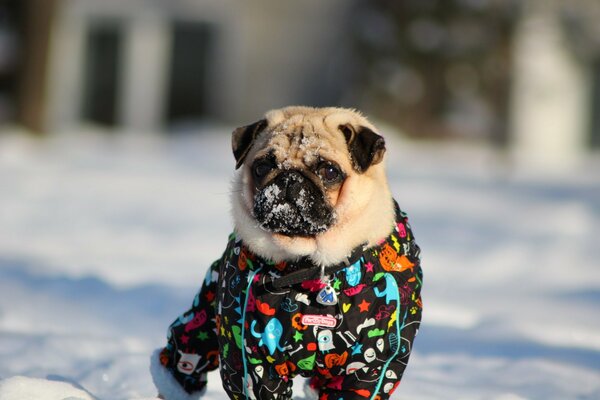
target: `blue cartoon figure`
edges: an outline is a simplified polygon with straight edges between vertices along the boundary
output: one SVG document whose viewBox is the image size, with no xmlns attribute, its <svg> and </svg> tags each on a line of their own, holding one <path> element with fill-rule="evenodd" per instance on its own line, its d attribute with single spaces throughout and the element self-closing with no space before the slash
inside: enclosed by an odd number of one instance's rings
<svg viewBox="0 0 600 400">
<path fill-rule="evenodd" d="M 374 288 L 374 291 L 377 297 L 381 297 L 385 296 L 386 300 L 386 304 L 390 304 L 391 301 L 396 301 L 399 305 L 399 289 L 396 281 L 393 276 L 389 273 L 385 273 L 384 276 L 386 283 L 386 288 L 381 292 L 378 287 Z"/>
<path fill-rule="evenodd" d="M 362 258 L 361 258 L 353 264 L 345 268 L 346 278 L 347 283 L 352 287 L 356 286 L 360 281 L 362 273 L 361 272 L 361 264 Z"/>
<path fill-rule="evenodd" d="M 255 327 L 257 322 L 258 321 L 254 320 L 251 325 L 251 332 L 254 337 L 260 339 L 259 346 L 266 345 L 269 351 L 270 355 L 273 355 L 276 349 L 284 352 L 284 348 L 279 344 L 283 333 L 283 329 L 282 325 L 278 319 L 272 317 L 267 324 L 263 333 L 256 332 Z"/>
</svg>

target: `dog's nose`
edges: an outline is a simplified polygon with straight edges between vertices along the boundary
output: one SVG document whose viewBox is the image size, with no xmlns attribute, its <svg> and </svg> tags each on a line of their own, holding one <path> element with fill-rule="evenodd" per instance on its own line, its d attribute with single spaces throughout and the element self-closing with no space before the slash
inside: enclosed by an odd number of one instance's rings
<svg viewBox="0 0 600 400">
<path fill-rule="evenodd" d="M 285 186 L 286 200 L 291 201 L 295 201 L 299 199 L 303 194 L 303 190 L 305 190 L 305 186 L 304 182 L 306 178 L 300 173 L 296 171 L 291 171 L 285 175 L 284 183 L 285 181 Z"/>
</svg>

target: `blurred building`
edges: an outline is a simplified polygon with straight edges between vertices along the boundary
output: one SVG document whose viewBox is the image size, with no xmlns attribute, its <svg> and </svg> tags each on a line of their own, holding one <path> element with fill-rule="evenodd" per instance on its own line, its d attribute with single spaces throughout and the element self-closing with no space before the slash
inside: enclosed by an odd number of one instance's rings
<svg viewBox="0 0 600 400">
<path fill-rule="evenodd" d="M 587 149 L 600 147 L 600 22 L 600 2 L 593 0 L 558 1 L 554 0 L 529 0 L 525 5 L 514 34 L 513 63 L 513 81 L 510 102 L 510 132 L 511 146 L 518 161 L 559 169 L 576 163 Z"/>
<path fill-rule="evenodd" d="M 20 70 L 14 75 L 21 83 L 17 97 L 18 119 L 35 130 L 52 131 L 75 127 L 83 122 L 137 131 L 159 131 L 208 119 L 251 122 L 268 109 L 294 103 L 323 105 L 336 103 L 343 78 L 344 35 L 346 2 L 342 0 L 289 2 L 262 0 L 247 2 L 222 0 L 9 0 L 4 13 L 16 14 L 17 31 L 24 31 L 19 45 L 26 53 Z"/>
<path fill-rule="evenodd" d="M 237 1 L 230 0 L 5 0 L 0 6 L 0 121 L 15 120 L 35 131 L 61 131 L 91 124 L 138 132 L 171 130 L 210 119 L 237 123 L 250 122 L 269 108 L 292 104 L 355 106 L 418 137 L 461 137 L 492 142 L 514 150 L 518 158 L 535 160 L 541 164 L 567 164 L 600 143 L 600 5 L 597 0 L 418 0 L 363 2 L 342 0 L 289 2 L 274 0 Z"/>
</svg>

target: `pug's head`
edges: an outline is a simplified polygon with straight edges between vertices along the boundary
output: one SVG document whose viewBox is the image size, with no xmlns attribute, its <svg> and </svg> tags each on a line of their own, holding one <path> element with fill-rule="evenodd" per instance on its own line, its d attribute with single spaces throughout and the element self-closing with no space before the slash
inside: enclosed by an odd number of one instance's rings
<svg viewBox="0 0 600 400">
<path fill-rule="evenodd" d="M 232 146 L 237 168 L 232 191 L 232 208 L 236 232 L 253 252 L 275 261 L 293 260 L 306 255 L 317 264 L 326 265 L 342 262 L 358 245 L 373 245 L 388 235 L 394 225 L 394 208 L 384 169 L 385 141 L 362 115 L 352 110 L 337 108 L 288 107 L 268 112 L 262 120 L 235 130 L 232 136 Z"/>
</svg>

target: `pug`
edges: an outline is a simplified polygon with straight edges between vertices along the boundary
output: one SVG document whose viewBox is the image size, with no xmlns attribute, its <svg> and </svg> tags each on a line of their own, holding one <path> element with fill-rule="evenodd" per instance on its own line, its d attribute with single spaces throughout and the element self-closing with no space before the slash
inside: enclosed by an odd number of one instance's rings
<svg viewBox="0 0 600 400">
<path fill-rule="evenodd" d="M 206 389 L 208 371 L 219 368 L 224 390 L 231 399 L 292 399 L 292 378 L 298 375 L 309 378 L 310 386 L 321 399 L 387 399 L 397 387 L 407 364 L 419 326 L 422 312 L 420 250 L 414 239 L 408 219 L 392 196 L 385 173 L 386 142 L 371 123 L 357 111 L 339 108 L 288 107 L 267 112 L 258 122 L 233 130 L 232 149 L 236 164 L 231 193 L 231 205 L 234 227 L 223 255 L 210 266 L 190 309 L 179 316 L 169 327 L 167 345 L 153 354 L 151 365 L 152 377 L 164 399 L 198 399 Z"/>
</svg>

